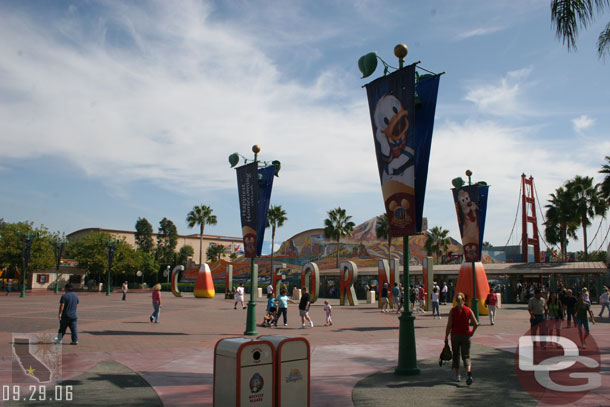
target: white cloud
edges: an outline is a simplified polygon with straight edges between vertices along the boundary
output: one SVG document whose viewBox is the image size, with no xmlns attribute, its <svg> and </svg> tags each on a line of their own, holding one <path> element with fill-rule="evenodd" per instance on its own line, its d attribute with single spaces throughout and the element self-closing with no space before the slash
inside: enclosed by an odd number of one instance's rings
<svg viewBox="0 0 610 407">
<path fill-rule="evenodd" d="M 573 127 L 576 133 L 582 133 L 585 129 L 589 128 L 595 124 L 595 120 L 588 116 L 584 114 L 572 120 Z"/>
<path fill-rule="evenodd" d="M 133 181 L 145 180 L 180 189 L 212 189 L 234 188 L 235 174 L 228 166 L 227 156 L 236 150 L 250 157 L 252 144 L 262 145 L 261 160 L 278 159 L 284 163 L 281 175 L 284 188 L 290 191 L 338 194 L 363 190 L 378 183 L 375 163 L 370 158 L 373 143 L 364 92 L 358 93 L 359 103 L 346 96 L 343 83 L 351 74 L 355 79 L 357 73 L 323 69 L 311 85 L 283 79 L 274 62 L 257 44 L 258 39 L 238 27 L 211 22 L 208 7 L 192 3 L 177 7 L 162 4 L 148 12 L 124 5 L 101 16 L 96 27 L 68 17 L 42 25 L 25 18 L 0 17 L 0 36 L 12 40 L 1 42 L 0 87 L 11 100 L 0 100 L 0 140 L 3 145 L 2 156 L 13 158 L 35 158 L 44 155 L 57 156 L 74 163 L 88 176 L 101 179 L 111 188 L 120 188 Z M 333 98 L 334 108 L 324 104 L 325 98 Z"/>
<path fill-rule="evenodd" d="M 500 116 L 523 116 L 531 113 L 527 107 L 523 93 L 523 88 L 529 85 L 525 82 L 531 71 L 531 67 L 509 72 L 495 84 L 481 84 L 481 81 L 474 82 L 470 82 L 468 86 L 469 88 L 465 100 L 472 102 L 477 106 L 479 110 L 485 113 Z"/>
<path fill-rule="evenodd" d="M 504 27 L 500 26 L 494 26 L 490 27 L 482 27 L 474 29 L 469 30 L 458 34 L 457 37 L 459 39 L 465 39 L 477 36 L 482 36 L 494 33 L 504 29 Z"/>
<path fill-rule="evenodd" d="M 556 140 L 551 146 L 547 141 L 537 139 L 538 127 L 509 127 L 493 121 L 478 121 L 468 120 L 461 123 L 448 121 L 437 124 L 431 152 L 426 200 L 429 225 L 442 225 L 450 230 L 453 237 L 459 236 L 451 194 L 451 180 L 459 176 L 467 180 L 464 174 L 467 168 L 473 172 L 472 181 L 486 181 L 490 187 L 485 239 L 496 245 L 505 245 L 511 230 L 519 197 L 521 174 L 534 177 L 539 205 L 543 210 L 550 193 L 577 174 L 586 175 L 596 174 L 603 155 L 600 151 L 610 151 L 610 140 L 594 140 L 590 143 L 575 145 L 569 141 Z M 537 206 L 539 225 L 542 229 L 543 216 Z M 520 236 L 516 236 L 514 244 L 518 243 Z M 521 228 L 518 222 L 517 231 Z"/>
</svg>

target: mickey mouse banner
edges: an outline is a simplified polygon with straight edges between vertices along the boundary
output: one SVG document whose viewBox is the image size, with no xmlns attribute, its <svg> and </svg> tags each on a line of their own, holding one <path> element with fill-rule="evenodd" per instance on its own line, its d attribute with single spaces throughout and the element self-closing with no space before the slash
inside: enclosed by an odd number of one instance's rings
<svg viewBox="0 0 610 407">
<path fill-rule="evenodd" d="M 481 260 L 481 256 L 486 214 L 488 192 L 489 186 L 485 185 L 472 185 L 452 189 L 462 240 L 464 259 L 465 262 L 477 262 Z"/>
<path fill-rule="evenodd" d="M 392 236 L 396 237 L 416 234 L 422 230 L 423 207 L 435 111 L 439 80 L 439 75 L 430 75 L 415 84 L 415 65 L 410 65 L 391 74 L 377 79 L 366 86 L 379 173 L 384 201 Z M 415 101 L 416 92 L 418 97 L 417 108 Z"/>
</svg>

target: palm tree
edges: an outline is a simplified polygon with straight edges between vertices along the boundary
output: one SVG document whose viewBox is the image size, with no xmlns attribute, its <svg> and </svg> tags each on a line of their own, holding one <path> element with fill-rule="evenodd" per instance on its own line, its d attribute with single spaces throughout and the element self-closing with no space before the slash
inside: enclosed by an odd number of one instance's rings
<svg viewBox="0 0 610 407">
<path fill-rule="evenodd" d="M 442 255 L 447 252 L 449 245 L 451 242 L 450 238 L 448 237 L 449 231 L 441 227 L 435 226 L 428 232 L 426 241 L 424 247 L 428 255 L 436 254 L 437 261 L 442 262 Z"/>
<path fill-rule="evenodd" d="M 387 214 L 385 213 L 377 217 L 376 222 L 376 235 L 378 239 L 387 239 L 388 243 L 389 253 L 388 257 L 391 261 L 391 244 L 392 240 L 391 231 L 389 225 Z"/>
<path fill-rule="evenodd" d="M 200 229 L 200 243 L 199 260 L 199 264 L 202 264 L 202 245 L 205 225 L 217 225 L 217 219 L 215 215 L 212 215 L 213 209 L 207 206 L 202 204 L 202 205 L 193 207 L 193 210 L 188 213 L 186 220 L 188 224 L 189 228 L 193 228 L 195 225 L 199 225 Z"/>
<path fill-rule="evenodd" d="M 576 176 L 574 179 L 567 182 L 566 187 L 569 191 L 574 201 L 576 211 L 575 216 L 577 216 L 582 228 L 584 244 L 584 255 L 585 261 L 588 257 L 587 246 L 587 232 L 586 228 L 591 225 L 591 219 L 598 215 L 604 217 L 608 209 L 605 200 L 600 197 L 599 190 L 599 184 L 593 186 L 593 177 L 586 177 Z"/>
<path fill-rule="evenodd" d="M 606 174 L 605 178 L 603 180 L 600 185 L 600 192 L 602 196 L 606 201 L 607 204 L 610 205 L 610 156 L 606 156 L 605 159 L 608 163 L 603 165 L 599 173 Z"/>
<path fill-rule="evenodd" d="M 353 231 L 355 224 L 350 220 L 351 216 L 346 215 L 346 210 L 339 207 L 327 212 L 328 218 L 324 220 L 325 225 L 324 232 L 325 238 L 335 240 L 337 243 L 337 257 L 336 266 L 338 269 L 339 265 L 340 239 L 345 236 L 350 235 Z"/>
<path fill-rule="evenodd" d="M 580 28 L 585 28 L 594 22 L 596 14 L 602 14 L 610 5 L 610 0 L 552 0 L 551 5 L 551 13 L 552 23 L 555 27 L 557 35 L 565 45 L 566 43 L 569 51 L 571 48 L 576 49 L 576 39 Z M 600 34 L 597 41 L 598 53 L 600 57 L 610 53 L 610 23 L 608 23 Z"/>
<path fill-rule="evenodd" d="M 281 205 L 273 206 L 273 205 L 269 208 L 266 223 L 266 228 L 272 227 L 272 236 L 271 259 L 271 273 L 273 273 L 273 263 L 274 245 L 274 241 L 276 232 L 276 228 L 283 227 L 284 222 L 288 220 L 286 216 L 286 211 L 282 209 Z"/>
<path fill-rule="evenodd" d="M 545 205 L 547 209 L 545 227 L 545 238 L 551 245 L 559 244 L 561 249 L 561 257 L 564 262 L 567 257 L 567 251 L 568 237 L 576 239 L 576 232 L 579 222 L 576 215 L 575 206 L 571 195 L 567 188 L 562 186 L 556 189 L 555 193 L 550 195 L 549 204 Z"/>
</svg>

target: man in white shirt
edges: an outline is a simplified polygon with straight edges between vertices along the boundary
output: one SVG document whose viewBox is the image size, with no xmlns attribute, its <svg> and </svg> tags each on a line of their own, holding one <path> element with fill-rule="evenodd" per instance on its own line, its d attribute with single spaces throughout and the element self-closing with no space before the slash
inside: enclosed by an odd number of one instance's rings
<svg viewBox="0 0 610 407">
<path fill-rule="evenodd" d="M 267 294 L 273 294 L 274 289 L 272 284 L 270 283 L 267 288 Z"/>
</svg>

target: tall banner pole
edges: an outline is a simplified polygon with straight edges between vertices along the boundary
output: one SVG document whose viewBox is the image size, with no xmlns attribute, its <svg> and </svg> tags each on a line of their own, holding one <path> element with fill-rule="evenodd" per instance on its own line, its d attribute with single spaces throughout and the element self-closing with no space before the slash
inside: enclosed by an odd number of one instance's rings
<svg viewBox="0 0 610 407">
<path fill-rule="evenodd" d="M 254 161 L 247 163 L 240 167 L 236 168 L 241 220 L 245 257 L 251 259 L 251 293 L 247 308 L 246 329 L 243 335 L 254 336 L 258 335 L 256 328 L 256 302 L 258 287 L 258 269 L 254 259 L 261 255 L 273 181 L 274 176 L 278 176 L 281 165 L 277 159 L 271 163 L 263 162 L 260 169 L 258 155 L 260 148 L 257 144 L 251 148 L 254 153 Z M 229 156 L 230 166 L 235 168 L 241 157 L 238 153 L 234 153 Z"/>
<path fill-rule="evenodd" d="M 478 322 L 479 319 L 479 300 L 477 297 L 477 286 L 476 263 L 481 260 L 485 221 L 489 186 L 483 181 L 472 184 L 471 177 L 473 172 L 468 169 L 465 173 L 468 178 L 468 184 L 460 177 L 456 178 L 452 180 L 453 187 L 453 195 L 462 242 L 464 259 L 464 263 L 471 263 L 472 267 L 472 297 L 470 302 L 470 306 Z"/>
<path fill-rule="evenodd" d="M 409 264 L 410 260 L 409 237 L 421 233 L 423 224 L 423 209 L 438 87 L 440 74 L 420 75 L 416 73 L 416 64 L 404 66 L 404 59 L 408 52 L 407 45 L 399 44 L 394 49 L 394 54 L 399 60 L 399 69 L 388 74 L 389 66 L 373 52 L 365 55 L 357 62 L 364 78 L 371 75 L 377 66 L 377 59 L 381 60 L 385 67 L 384 75 L 365 85 L 368 99 L 378 169 L 385 208 L 392 237 L 403 237 L 403 275 L 405 291 L 405 300 L 408 301 L 410 288 Z M 399 375 L 415 375 L 421 373 L 417 366 L 414 318 L 409 306 L 405 306 L 400 317 L 399 346 L 398 365 L 394 372 Z"/>
<path fill-rule="evenodd" d="M 395 374 L 400 375 L 416 375 L 420 373 L 417 363 L 416 352 L 416 343 L 414 325 L 415 318 L 410 308 L 410 270 L 409 266 L 410 260 L 409 235 L 403 236 L 403 284 L 405 288 L 404 300 L 406 304 L 403 307 L 403 311 L 399 319 L 399 337 L 398 360 L 398 365 L 395 370 Z"/>
</svg>

